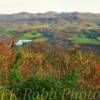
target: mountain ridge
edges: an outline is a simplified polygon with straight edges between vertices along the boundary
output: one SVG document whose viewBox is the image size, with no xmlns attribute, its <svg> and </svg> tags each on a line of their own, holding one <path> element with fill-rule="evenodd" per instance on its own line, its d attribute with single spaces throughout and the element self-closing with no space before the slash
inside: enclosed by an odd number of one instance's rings
<svg viewBox="0 0 100 100">
<path fill-rule="evenodd" d="M 74 21 L 79 21 L 77 22 L 81 21 L 88 22 L 86 21 L 92 22 L 90 21 L 94 21 L 98 22 L 96 21 L 100 20 L 100 14 L 88 13 L 71 12 L 63 12 L 59 13 L 50 11 L 49 12 L 43 13 L 35 13 L 23 12 L 12 14 L 0 14 L 0 23 L 30 23 L 35 21 L 36 22 L 45 23 L 49 23 L 54 22 L 54 23 L 58 21 L 60 19 L 62 19 L 73 22 Z"/>
</svg>

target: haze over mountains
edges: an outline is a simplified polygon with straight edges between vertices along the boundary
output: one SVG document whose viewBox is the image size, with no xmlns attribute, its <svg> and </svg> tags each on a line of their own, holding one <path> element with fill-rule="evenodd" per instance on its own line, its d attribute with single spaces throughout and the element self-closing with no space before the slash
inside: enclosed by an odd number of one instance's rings
<svg viewBox="0 0 100 100">
<path fill-rule="evenodd" d="M 51 12 L 41 13 L 32 13 L 24 12 L 13 14 L 0 14 L 0 23 L 26 23 L 30 24 L 35 22 L 44 23 L 56 23 L 61 19 L 65 20 L 63 21 L 76 22 L 98 22 L 100 19 L 100 14 L 86 13 L 80 13 L 76 12 L 68 13 L 64 12 L 60 13 L 49 11 Z"/>
</svg>

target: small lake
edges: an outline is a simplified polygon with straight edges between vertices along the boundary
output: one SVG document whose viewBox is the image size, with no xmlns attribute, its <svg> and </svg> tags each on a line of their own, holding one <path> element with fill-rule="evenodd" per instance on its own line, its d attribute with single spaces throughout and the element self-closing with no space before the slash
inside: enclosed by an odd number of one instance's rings
<svg viewBox="0 0 100 100">
<path fill-rule="evenodd" d="M 16 42 L 16 46 L 21 46 L 25 43 L 28 43 L 32 41 L 33 40 L 29 40 L 25 39 L 27 40 L 20 40 Z"/>
</svg>

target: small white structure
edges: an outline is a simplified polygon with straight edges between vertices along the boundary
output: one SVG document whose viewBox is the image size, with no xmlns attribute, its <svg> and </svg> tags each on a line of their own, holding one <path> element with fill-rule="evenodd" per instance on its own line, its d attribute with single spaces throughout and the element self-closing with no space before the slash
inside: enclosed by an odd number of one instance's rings
<svg viewBox="0 0 100 100">
<path fill-rule="evenodd" d="M 32 41 L 33 40 L 20 40 L 16 42 L 16 46 L 21 46 L 25 43 L 28 43 Z"/>
</svg>

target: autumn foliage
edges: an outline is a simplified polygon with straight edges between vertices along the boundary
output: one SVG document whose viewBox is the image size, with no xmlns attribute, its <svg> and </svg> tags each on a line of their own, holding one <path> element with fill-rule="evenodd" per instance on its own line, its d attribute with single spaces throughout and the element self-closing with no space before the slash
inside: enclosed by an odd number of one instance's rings
<svg viewBox="0 0 100 100">
<path fill-rule="evenodd" d="M 71 49 L 65 48 L 66 49 L 60 48 L 61 49 L 56 49 L 56 47 L 52 46 L 43 47 L 42 43 L 41 45 L 40 42 L 36 48 L 27 48 L 25 47 L 20 49 L 10 48 L 1 43 L 0 46 L 0 85 L 3 86 L 9 86 L 13 88 L 13 87 L 17 86 L 16 84 L 23 87 L 25 83 L 26 84 L 30 84 L 26 82 L 31 82 L 27 80 L 29 80 L 33 77 L 34 77 L 39 80 L 42 85 L 47 83 L 41 83 L 44 78 L 48 76 L 51 77 L 49 81 L 48 82 L 52 79 L 53 79 L 56 81 L 54 82 L 59 81 L 62 85 L 62 87 L 74 88 L 78 87 L 80 89 L 84 89 L 84 85 L 85 86 L 90 89 L 96 88 L 94 89 L 100 89 L 100 70 L 95 66 L 100 65 L 100 56 L 97 56 L 95 52 L 89 51 L 81 51 L 79 47 L 80 46 L 77 46 Z M 42 87 L 48 90 L 49 88 L 47 89 L 46 85 L 45 85 Z M 38 87 L 39 91 L 43 88 Z M 52 81 L 50 84 L 50 85 L 52 89 Z M 37 51 L 34 49 L 38 49 L 39 50 Z M 26 87 L 29 86 L 29 85 L 24 86 Z M 39 49 L 40 47 L 43 49 Z M 72 83 L 67 83 L 70 82 Z M 71 77 L 71 81 L 70 79 Z"/>
</svg>

